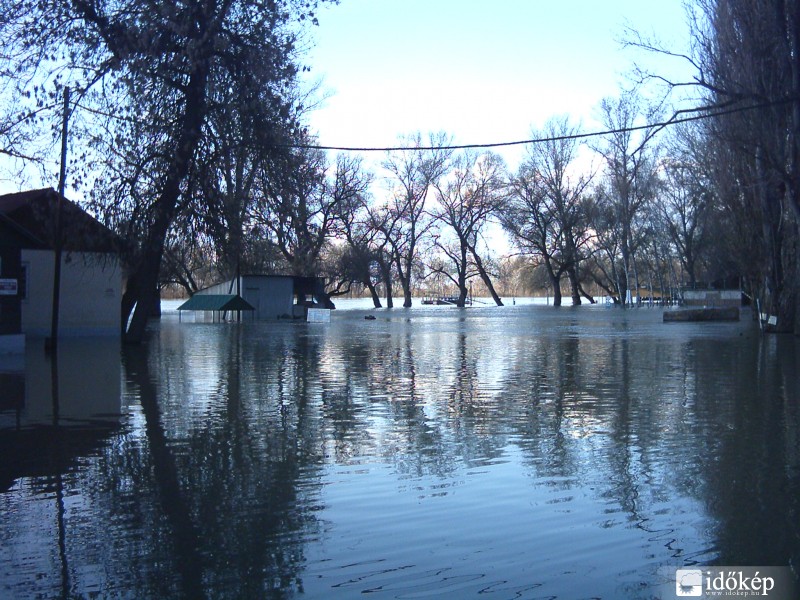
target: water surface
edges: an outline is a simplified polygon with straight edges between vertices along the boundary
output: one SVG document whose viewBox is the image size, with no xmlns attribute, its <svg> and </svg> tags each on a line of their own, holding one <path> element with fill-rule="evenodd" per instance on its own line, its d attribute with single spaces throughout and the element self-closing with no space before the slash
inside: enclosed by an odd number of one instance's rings
<svg viewBox="0 0 800 600">
<path fill-rule="evenodd" d="M 663 324 L 657 309 L 553 308 L 521 303 L 507 307 L 364 310 L 346 302 L 327 325 L 290 322 L 226 324 L 180 322 L 170 313 L 154 328 L 147 348 L 121 348 L 113 342 L 63 342 L 55 378 L 37 343 L 30 342 L 24 368 L 0 367 L 0 449 L 0 597 L 74 597 L 352 598 L 367 593 L 376 598 L 649 598 L 658 594 L 659 568 L 692 565 L 800 565 L 800 357 L 794 337 L 761 337 L 748 320 L 735 324 Z"/>
</svg>

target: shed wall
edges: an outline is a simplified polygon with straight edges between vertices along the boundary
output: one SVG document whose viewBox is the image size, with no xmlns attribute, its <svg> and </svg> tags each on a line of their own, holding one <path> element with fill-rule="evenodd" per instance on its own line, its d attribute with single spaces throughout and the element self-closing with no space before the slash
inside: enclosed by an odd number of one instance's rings
<svg viewBox="0 0 800 600">
<path fill-rule="evenodd" d="M 294 293 L 294 281 L 292 277 L 260 275 L 246 275 L 241 277 L 240 286 L 240 296 L 254 307 L 254 319 L 259 320 L 271 320 L 293 315 Z M 228 281 L 213 285 L 197 293 L 202 294 L 227 294 L 236 293 L 236 285 L 231 285 L 232 279 Z M 206 315 L 207 320 L 211 320 L 210 315 Z"/>
<path fill-rule="evenodd" d="M 704 307 L 702 306 L 712 307 L 741 306 L 741 292 L 738 290 L 687 290 L 683 292 L 684 305 L 689 306 Z"/>
<path fill-rule="evenodd" d="M 293 279 L 289 277 L 253 276 L 242 277 L 242 289 L 241 296 L 255 308 L 255 318 L 261 320 L 269 320 L 293 315 L 294 287 Z"/>
<path fill-rule="evenodd" d="M 121 298 L 121 269 L 117 258 L 109 254 L 73 252 L 63 252 L 62 259 L 59 321 L 59 333 L 65 335 L 120 335 Z M 22 250 L 22 264 L 27 267 L 27 298 L 21 302 L 23 332 L 32 336 L 49 336 L 51 327 L 54 261 L 54 253 L 49 250 Z"/>
</svg>

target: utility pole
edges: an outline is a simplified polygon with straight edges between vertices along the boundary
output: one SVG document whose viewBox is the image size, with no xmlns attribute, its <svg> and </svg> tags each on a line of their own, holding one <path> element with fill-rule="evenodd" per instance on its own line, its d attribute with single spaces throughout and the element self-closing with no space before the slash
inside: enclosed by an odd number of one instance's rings
<svg viewBox="0 0 800 600">
<path fill-rule="evenodd" d="M 58 189 L 58 195 L 56 201 L 54 235 L 54 272 L 51 329 L 51 336 L 47 338 L 45 346 L 46 350 L 54 353 L 57 349 L 59 315 L 62 248 L 61 222 L 62 202 L 65 190 L 69 107 L 70 88 L 65 86 L 63 97 L 62 131 L 61 148 L 61 159 Z"/>
</svg>

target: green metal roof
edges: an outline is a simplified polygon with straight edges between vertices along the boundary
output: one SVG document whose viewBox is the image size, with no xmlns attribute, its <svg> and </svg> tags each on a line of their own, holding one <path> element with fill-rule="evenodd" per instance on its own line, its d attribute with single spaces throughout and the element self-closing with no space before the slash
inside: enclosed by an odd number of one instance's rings
<svg viewBox="0 0 800 600">
<path fill-rule="evenodd" d="M 240 311 L 244 310 L 251 311 L 255 310 L 253 306 L 243 299 L 241 296 L 235 295 L 196 294 L 176 309 L 180 311 L 184 310 L 203 311 Z"/>
</svg>

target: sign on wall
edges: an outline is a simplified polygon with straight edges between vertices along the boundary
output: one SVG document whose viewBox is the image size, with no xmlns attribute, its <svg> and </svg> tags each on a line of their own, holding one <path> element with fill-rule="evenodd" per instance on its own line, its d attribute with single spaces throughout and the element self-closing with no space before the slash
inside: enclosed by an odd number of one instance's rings
<svg viewBox="0 0 800 600">
<path fill-rule="evenodd" d="M 17 295 L 18 291 L 18 279 L 0 279 L 0 295 Z"/>
</svg>

